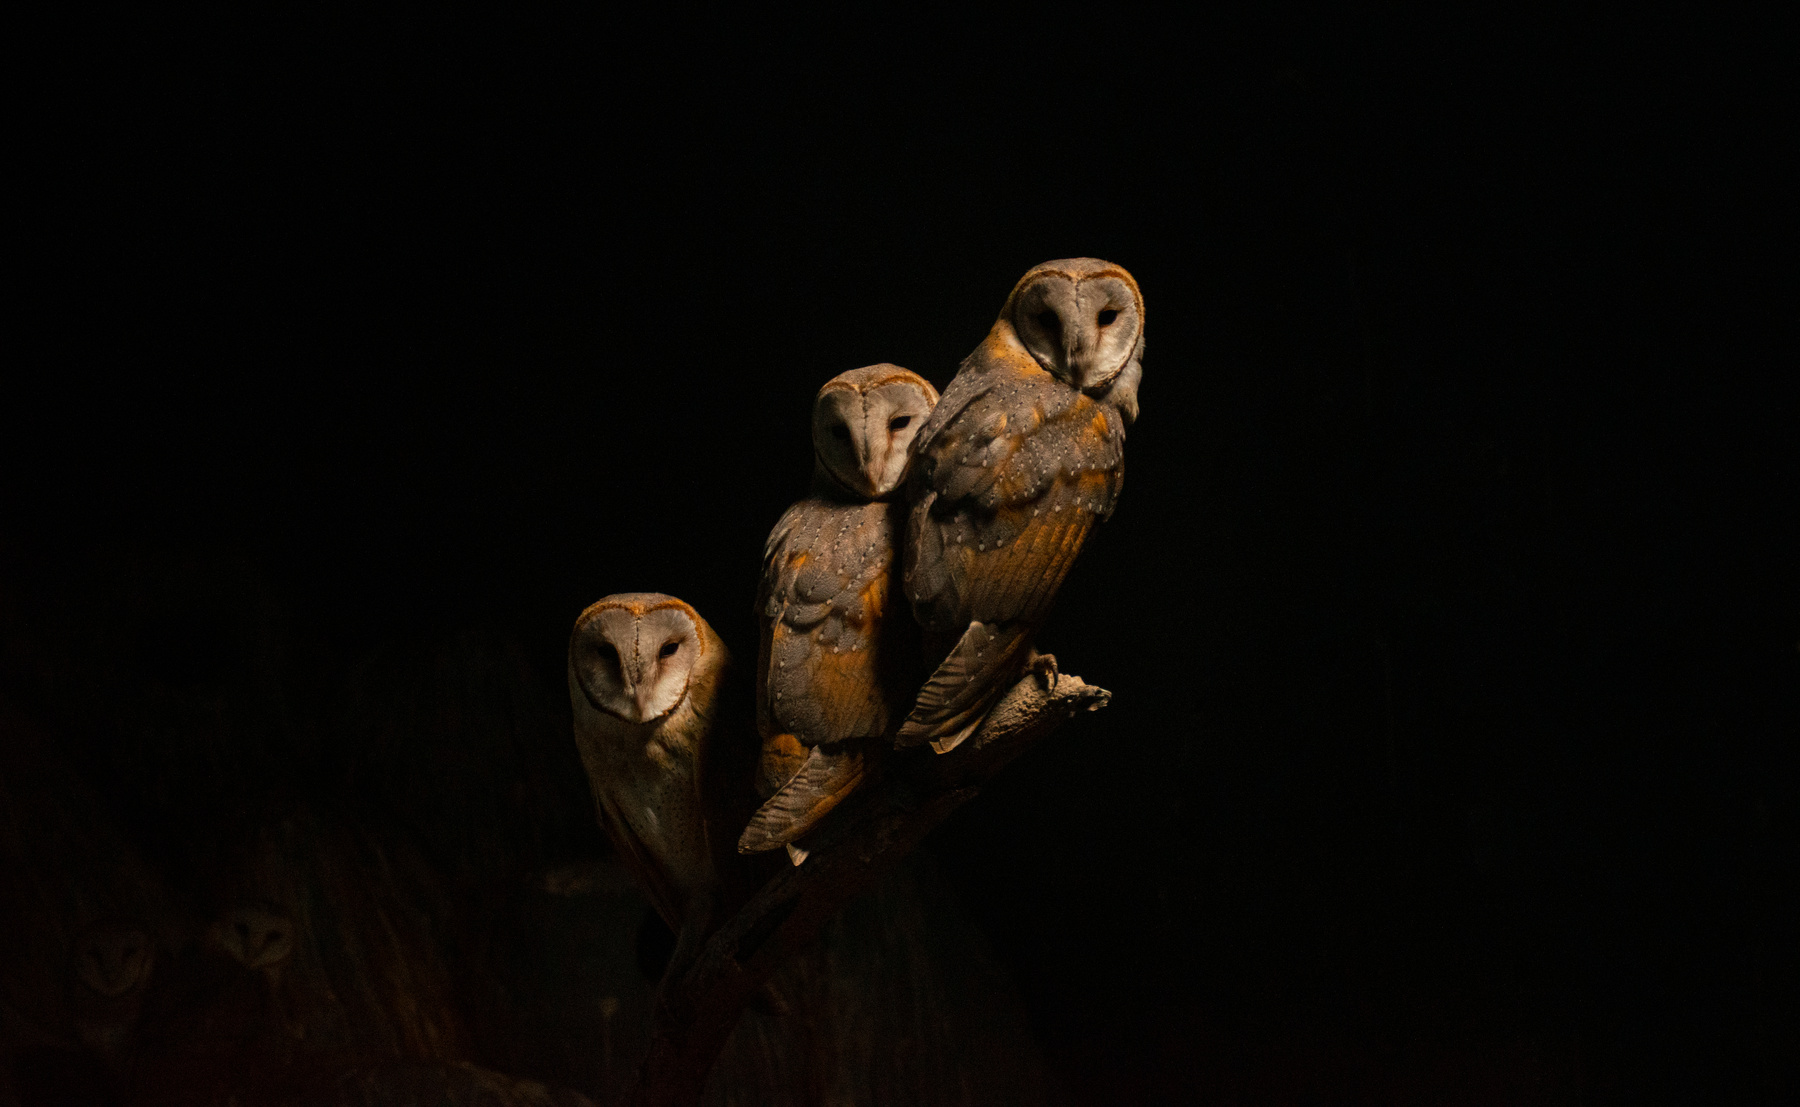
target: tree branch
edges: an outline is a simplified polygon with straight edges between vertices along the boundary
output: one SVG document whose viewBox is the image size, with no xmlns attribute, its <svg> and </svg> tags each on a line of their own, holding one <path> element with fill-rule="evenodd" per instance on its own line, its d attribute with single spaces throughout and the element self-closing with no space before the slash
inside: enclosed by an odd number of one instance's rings
<svg viewBox="0 0 1800 1107">
<path fill-rule="evenodd" d="M 1059 676 L 1051 690 L 1038 675 L 1028 673 L 998 702 L 971 737 L 951 752 L 938 756 L 927 749 L 891 754 L 880 778 L 866 784 L 807 837 L 808 859 L 775 875 L 697 951 L 672 961 L 654 1003 L 650 1046 L 630 1102 L 641 1107 L 682 1107 L 699 1102 L 708 1075 L 747 1002 L 778 967 L 812 940 L 826 921 L 900 862 L 934 828 L 1014 758 L 1080 711 L 1097 711 L 1110 701 L 1110 693 L 1070 675 Z M 693 949 L 692 936 L 684 932 L 681 944 Z"/>
</svg>

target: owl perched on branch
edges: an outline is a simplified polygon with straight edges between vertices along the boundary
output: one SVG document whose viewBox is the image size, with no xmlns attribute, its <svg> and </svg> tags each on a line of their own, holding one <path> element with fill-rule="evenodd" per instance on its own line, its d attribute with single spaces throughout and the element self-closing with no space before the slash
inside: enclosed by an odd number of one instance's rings
<svg viewBox="0 0 1800 1107">
<path fill-rule="evenodd" d="M 905 591 L 925 635 L 926 658 L 938 662 L 897 735 L 901 747 L 929 742 L 940 754 L 957 746 L 1028 666 L 1054 675 L 1054 659 L 1033 654 L 1030 641 L 1096 521 L 1110 516 L 1122 488 L 1124 433 L 1136 418 L 1144 339 L 1144 304 L 1136 282 L 1125 269 L 1093 258 L 1046 262 L 1029 270 L 1013 289 L 987 338 L 964 362 L 917 439 L 907 493 L 911 506 L 905 541 Z"/>
<path fill-rule="evenodd" d="M 917 687 L 917 628 L 904 610 L 895 610 L 898 544 L 904 531 L 905 503 L 897 501 L 915 438 L 939 397 L 928 381 L 896 365 L 879 364 L 843 373 L 826 383 L 815 399 L 812 429 L 816 464 L 811 494 L 786 511 L 768 538 L 755 608 L 761 627 L 757 677 L 757 719 L 763 746 L 757 789 L 767 799 L 739 838 L 739 850 L 753 852 L 788 846 L 797 864 L 805 856 L 792 846 L 862 781 L 882 745 L 889 742 Z"/>
</svg>

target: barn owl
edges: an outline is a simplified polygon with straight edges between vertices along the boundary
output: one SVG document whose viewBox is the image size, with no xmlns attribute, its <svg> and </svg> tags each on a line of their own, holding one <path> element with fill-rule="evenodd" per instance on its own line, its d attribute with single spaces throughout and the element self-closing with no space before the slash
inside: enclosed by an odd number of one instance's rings
<svg viewBox="0 0 1800 1107">
<path fill-rule="evenodd" d="M 763 746 L 757 789 L 767 799 L 738 840 L 743 853 L 788 846 L 797 864 L 805 855 L 791 846 L 862 781 L 877 739 L 890 740 L 917 687 L 917 628 L 905 612 L 891 618 L 896 549 L 904 532 L 906 505 L 898 498 L 915 436 L 937 402 L 937 391 L 922 377 L 889 363 L 844 372 L 825 384 L 815 399 L 812 430 L 816 462 L 811 495 L 786 511 L 768 538 L 756 604 L 761 630 L 757 677 L 757 718 Z"/>
<path fill-rule="evenodd" d="M 88 927 L 76 945 L 75 974 L 77 983 L 74 1006 L 75 1024 L 82 1041 L 98 1055 L 110 1062 L 130 1043 L 156 963 L 156 945 L 146 930 L 136 923 L 109 920 Z"/>
<path fill-rule="evenodd" d="M 911 504 L 905 544 L 905 591 L 924 633 L 927 660 L 939 661 L 896 737 L 901 747 L 928 742 L 941 754 L 955 747 L 975 728 L 990 707 L 1029 666 L 1054 676 L 1054 659 L 1034 655 L 1029 642 L 1096 520 L 1110 516 L 1122 488 L 1124 434 L 1137 415 L 1144 337 L 1144 304 L 1136 282 L 1121 266 L 1085 258 L 1047 262 L 1028 271 L 1014 288 L 985 341 L 964 361 L 916 442 L 907 496 Z"/>
<path fill-rule="evenodd" d="M 729 829 L 712 826 L 704 772 L 709 753 L 708 738 L 719 709 L 720 688 L 728 660 L 724 643 L 692 607 L 673 597 L 649 592 L 611 595 L 588 607 L 575 623 L 568 652 L 568 678 L 576 742 L 592 788 L 601 825 L 665 922 L 678 934 L 691 902 L 716 879 L 711 840 Z"/>
<path fill-rule="evenodd" d="M 241 902 L 228 907 L 212 927 L 211 938 L 218 947 L 247 968 L 263 975 L 272 987 L 278 985 L 282 968 L 291 958 L 295 950 L 295 928 L 291 919 L 275 908 L 248 902 Z"/>
</svg>

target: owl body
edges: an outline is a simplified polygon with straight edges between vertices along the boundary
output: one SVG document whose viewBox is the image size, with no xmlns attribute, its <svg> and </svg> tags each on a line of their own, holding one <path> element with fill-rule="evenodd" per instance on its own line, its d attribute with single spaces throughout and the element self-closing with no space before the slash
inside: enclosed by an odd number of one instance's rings
<svg viewBox="0 0 1800 1107">
<path fill-rule="evenodd" d="M 259 1042 L 262 1047 L 282 1049 L 307 1036 L 307 1026 L 302 1017 L 301 997 L 289 972 L 299 947 L 300 933 L 292 915 L 270 904 L 240 899 L 228 905 L 208 928 L 207 942 L 251 973 L 253 982 L 242 980 L 225 990 L 221 1009 L 215 1013 L 226 1026 L 226 1033 L 239 1040 Z"/>
<path fill-rule="evenodd" d="M 576 622 L 569 650 L 569 683 L 576 742 L 594 794 L 599 822 L 663 919 L 678 931 L 690 903 L 715 880 L 711 837 L 727 832 L 710 827 L 706 774 L 709 734 L 718 711 L 719 691 L 728 660 L 725 645 L 693 608 L 678 599 L 653 592 L 611 595 L 589 607 Z"/>
<path fill-rule="evenodd" d="M 1143 342 L 1143 305 L 1135 281 L 1122 268 L 1092 259 L 1071 259 L 1034 267 L 1016 286 L 986 340 L 966 359 L 917 441 L 908 490 L 910 506 L 905 543 L 905 591 L 925 635 L 926 658 L 939 662 L 896 737 L 902 747 L 928 742 L 941 753 L 957 746 L 1031 662 L 1031 636 L 1044 617 L 1095 522 L 1110 516 L 1123 487 L 1125 430 L 1136 417 Z"/>
<path fill-rule="evenodd" d="M 871 758 L 892 736 L 911 701 L 918 670 L 917 629 L 903 609 L 898 609 L 898 552 L 907 506 L 897 498 L 910 459 L 910 444 L 938 398 L 928 381 L 894 365 L 881 364 L 840 374 L 823 388 L 815 401 L 813 428 L 816 462 L 812 494 L 786 511 L 768 538 L 756 604 L 761 633 L 758 666 L 758 726 L 764 747 L 756 784 L 765 801 L 739 840 L 739 850 L 750 852 L 791 845 L 864 780 Z"/>
<path fill-rule="evenodd" d="M 156 964 L 156 947 L 146 928 L 135 923 L 108 921 L 88 927 L 76 945 L 74 1011 L 75 1025 L 82 1042 L 99 1057 L 111 1062 L 130 1046 Z"/>
</svg>

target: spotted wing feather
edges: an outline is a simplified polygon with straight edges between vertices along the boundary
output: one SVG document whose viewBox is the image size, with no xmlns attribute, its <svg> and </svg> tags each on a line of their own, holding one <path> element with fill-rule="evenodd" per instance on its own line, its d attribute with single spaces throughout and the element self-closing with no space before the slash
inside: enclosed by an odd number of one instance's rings
<svg viewBox="0 0 1800 1107">
<path fill-rule="evenodd" d="M 808 499 L 788 511 L 770 539 L 759 606 L 766 654 L 761 685 L 764 737 L 787 732 L 807 747 L 882 734 L 888 729 L 893 675 L 882 623 L 891 601 L 892 571 L 901 504 L 842 504 Z"/>
<path fill-rule="evenodd" d="M 866 752 L 858 743 L 842 747 L 813 746 L 798 770 L 752 817 L 739 840 L 739 849 L 745 853 L 773 849 L 800 839 L 864 780 L 867 770 Z"/>
<path fill-rule="evenodd" d="M 771 849 L 802 836 L 863 780 L 866 770 L 862 740 L 884 736 L 906 701 L 905 687 L 895 685 L 909 667 L 895 640 L 895 620 L 885 618 L 891 605 L 896 542 L 903 521 L 904 504 L 847 504 L 813 498 L 796 505 L 778 523 L 767 547 L 758 603 L 762 632 L 759 720 L 764 745 L 758 787 L 768 797 L 738 841 L 740 851 Z"/>
<path fill-rule="evenodd" d="M 1070 389 L 1038 368 L 1007 365 L 989 371 L 984 387 L 925 442 L 915 464 L 905 588 L 919 620 L 947 656 L 923 690 L 899 736 L 903 746 L 965 733 L 1024 666 L 1028 632 L 1041 622 L 1097 519 L 1110 516 L 1122 487 L 1124 426 L 1116 409 Z"/>
</svg>

